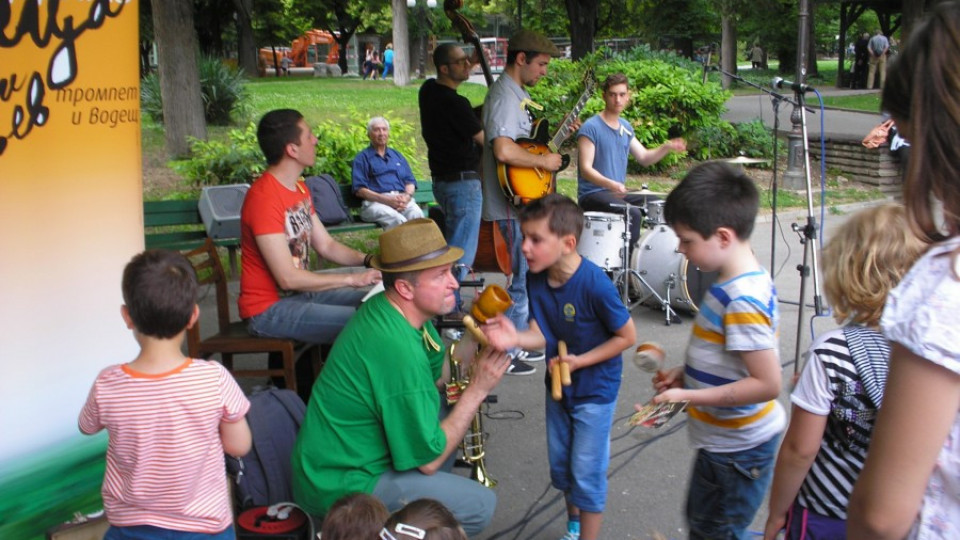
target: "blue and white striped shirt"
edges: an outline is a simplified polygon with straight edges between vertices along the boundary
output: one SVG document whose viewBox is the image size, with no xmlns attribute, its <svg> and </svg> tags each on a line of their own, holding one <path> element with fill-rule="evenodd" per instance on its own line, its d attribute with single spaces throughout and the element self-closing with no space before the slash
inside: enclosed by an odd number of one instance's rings
<svg viewBox="0 0 960 540">
<path fill-rule="evenodd" d="M 764 269 L 743 274 L 725 282 L 714 284 L 701 302 L 687 349 L 684 384 L 688 389 L 705 389 L 729 384 L 748 377 L 749 373 L 740 353 L 771 349 L 779 356 L 778 331 L 779 319 L 776 291 L 769 274 Z M 786 416 L 782 406 L 775 399 L 767 402 L 730 407 L 705 406 L 689 407 L 689 436 L 694 447 L 724 453 L 747 450 L 769 440 L 785 428 Z"/>
</svg>

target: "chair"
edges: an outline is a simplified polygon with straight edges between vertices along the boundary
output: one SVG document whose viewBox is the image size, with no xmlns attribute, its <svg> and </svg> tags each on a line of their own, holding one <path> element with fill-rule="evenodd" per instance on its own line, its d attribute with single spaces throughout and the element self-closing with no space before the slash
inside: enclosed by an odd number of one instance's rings
<svg viewBox="0 0 960 540">
<path fill-rule="evenodd" d="M 305 352 L 311 351 L 313 375 L 318 373 L 320 366 L 320 350 L 312 344 L 303 344 L 287 339 L 257 337 L 250 334 L 242 321 L 230 322 L 230 300 L 228 295 L 227 280 L 216 246 L 209 237 L 203 245 L 184 254 L 191 262 L 198 276 L 200 285 L 214 284 L 216 292 L 218 332 L 204 339 L 200 337 L 199 322 L 189 329 L 187 335 L 188 352 L 191 357 L 206 359 L 219 352 L 223 365 L 236 377 L 267 377 L 282 378 L 286 388 L 297 392 L 296 360 Z M 233 368 L 233 354 L 268 353 L 267 369 L 249 369 L 237 370 Z"/>
</svg>

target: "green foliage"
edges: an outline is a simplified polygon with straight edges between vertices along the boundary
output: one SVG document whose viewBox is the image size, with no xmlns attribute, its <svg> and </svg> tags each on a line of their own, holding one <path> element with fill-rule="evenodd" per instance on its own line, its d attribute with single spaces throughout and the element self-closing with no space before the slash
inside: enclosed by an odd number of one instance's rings
<svg viewBox="0 0 960 540">
<path fill-rule="evenodd" d="M 234 67 L 229 67 L 218 59 L 209 57 L 201 57 L 199 71 L 205 119 L 208 124 L 217 125 L 231 125 L 232 114 L 243 115 L 244 111 L 244 100 L 246 96 L 245 79 L 242 72 Z"/>
<path fill-rule="evenodd" d="M 195 187 L 226 184 L 251 183 L 265 169 L 265 162 L 256 139 L 256 125 L 251 122 L 243 129 L 232 129 L 227 133 L 227 141 L 191 139 L 191 157 L 184 160 L 172 162 L 172 168 Z"/>
<path fill-rule="evenodd" d="M 661 53 L 651 54 L 649 49 L 637 48 L 628 55 L 599 62 L 605 51 L 599 51 L 578 62 L 560 60 L 551 63 L 549 75 L 530 90 L 534 101 L 545 106 L 545 117 L 555 126 L 575 103 L 583 89 L 583 74 L 589 66 L 596 65 L 596 79 L 601 82 L 610 74 L 621 72 L 627 75 L 633 94 L 631 102 L 621 115 L 634 127 L 639 141 L 646 147 L 655 147 L 673 137 L 688 137 L 707 127 L 720 127 L 722 131 L 729 129 L 729 124 L 719 119 L 729 95 L 715 83 L 703 84 L 697 64 Z M 582 113 L 580 118 L 586 118 L 601 111 L 604 106 L 599 85 Z M 682 159 L 682 155 L 672 154 L 655 166 L 661 169 L 676 164 Z"/>
<path fill-rule="evenodd" d="M 243 129 L 231 129 L 227 134 L 227 141 L 212 140 L 208 141 L 194 139 L 191 144 L 191 158 L 174 162 L 171 167 L 195 187 L 253 182 L 267 168 L 256 138 L 256 125 L 252 122 Z M 351 176 L 351 163 L 355 155 L 369 144 L 365 126 L 370 116 L 352 108 L 348 112 L 349 120 L 325 120 L 314 128 L 318 139 L 316 164 L 303 172 L 305 176 L 322 173 L 329 173 L 341 183 L 349 183 Z M 390 121 L 391 129 L 389 146 L 397 150 L 407 158 L 412 167 L 420 165 L 416 150 L 415 130 L 412 124 L 389 113 L 384 115 Z"/>
<path fill-rule="evenodd" d="M 245 80 L 241 71 L 226 65 L 218 59 L 204 56 L 200 59 L 199 72 L 205 120 L 210 125 L 230 125 L 234 115 L 241 117 L 246 113 L 245 102 L 246 97 Z M 163 123 L 162 99 L 158 73 L 150 73 L 141 82 L 141 108 L 150 118 L 159 123 Z"/>
</svg>

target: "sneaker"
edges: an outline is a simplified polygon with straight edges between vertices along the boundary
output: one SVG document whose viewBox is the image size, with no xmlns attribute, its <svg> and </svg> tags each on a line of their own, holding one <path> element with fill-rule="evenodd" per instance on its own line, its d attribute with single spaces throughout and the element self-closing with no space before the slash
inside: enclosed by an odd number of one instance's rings
<svg viewBox="0 0 960 540">
<path fill-rule="evenodd" d="M 442 331 L 442 336 L 447 339 L 454 342 L 459 342 L 462 338 L 465 331 L 457 329 L 451 328 L 447 328 Z"/>
<path fill-rule="evenodd" d="M 558 540 L 579 540 L 579 534 L 573 532 L 567 531 L 565 535 Z"/>
<path fill-rule="evenodd" d="M 509 375 L 529 375 L 533 374 L 537 371 L 536 368 L 516 358 L 514 358 L 506 372 Z"/>
<path fill-rule="evenodd" d="M 540 362 L 545 360 L 545 353 L 541 351 L 537 351 L 531 350 L 521 349 L 515 356 L 516 359 L 521 360 L 527 362 Z"/>
</svg>

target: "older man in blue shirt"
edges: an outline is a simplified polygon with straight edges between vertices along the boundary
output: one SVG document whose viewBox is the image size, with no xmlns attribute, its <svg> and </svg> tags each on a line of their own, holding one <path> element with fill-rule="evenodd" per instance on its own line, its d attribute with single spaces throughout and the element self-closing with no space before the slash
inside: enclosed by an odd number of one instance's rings
<svg viewBox="0 0 960 540">
<path fill-rule="evenodd" d="M 374 117 L 368 122 L 367 131 L 370 142 L 370 146 L 359 152 L 353 161 L 352 172 L 352 190 L 357 197 L 363 200 L 360 212 L 361 219 L 368 222 L 375 222 L 385 229 L 389 229 L 409 220 L 423 217 L 423 213 L 415 201 L 413 195 L 416 189 L 416 181 L 407 161 L 399 152 L 387 146 L 389 138 L 389 123 L 384 117 Z"/>
</svg>

